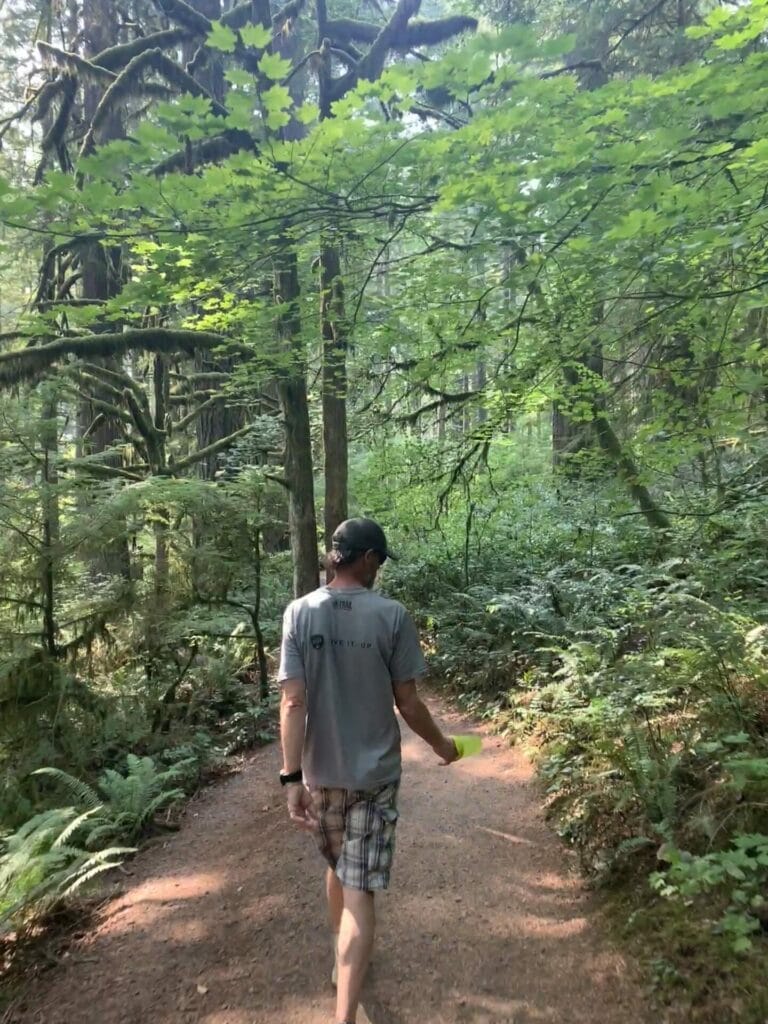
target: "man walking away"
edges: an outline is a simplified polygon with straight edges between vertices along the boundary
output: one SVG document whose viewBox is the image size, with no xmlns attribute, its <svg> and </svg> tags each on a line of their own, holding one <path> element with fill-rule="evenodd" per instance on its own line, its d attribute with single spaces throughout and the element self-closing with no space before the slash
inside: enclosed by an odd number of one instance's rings
<svg viewBox="0 0 768 1024">
<path fill-rule="evenodd" d="M 459 757 L 454 742 L 443 734 L 417 693 L 416 680 L 427 671 L 416 629 L 404 606 L 372 590 L 378 571 L 389 556 L 384 530 L 372 520 L 357 518 L 343 522 L 334 533 L 329 561 L 335 575 L 331 583 L 289 604 L 284 616 L 280 671 L 283 768 L 279 778 L 287 790 L 289 816 L 294 823 L 313 832 L 327 864 L 326 885 L 330 922 L 336 951 L 333 979 L 337 981 L 337 1023 L 355 1024 L 360 993 L 372 950 L 375 924 L 374 892 L 388 888 L 393 854 L 401 764 L 400 734 L 393 704 L 413 731 L 422 738 L 447 766 Z"/>
</svg>

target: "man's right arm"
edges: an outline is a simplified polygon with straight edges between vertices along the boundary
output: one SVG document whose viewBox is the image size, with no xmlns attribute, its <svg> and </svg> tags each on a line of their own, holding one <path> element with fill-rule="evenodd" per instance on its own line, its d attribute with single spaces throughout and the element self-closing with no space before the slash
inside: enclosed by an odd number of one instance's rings
<svg viewBox="0 0 768 1024">
<path fill-rule="evenodd" d="M 434 720 L 429 710 L 418 695 L 415 679 L 393 685 L 396 706 L 409 727 L 432 748 L 445 764 L 449 764 L 458 759 L 458 752 L 453 741 L 443 733 Z"/>
</svg>

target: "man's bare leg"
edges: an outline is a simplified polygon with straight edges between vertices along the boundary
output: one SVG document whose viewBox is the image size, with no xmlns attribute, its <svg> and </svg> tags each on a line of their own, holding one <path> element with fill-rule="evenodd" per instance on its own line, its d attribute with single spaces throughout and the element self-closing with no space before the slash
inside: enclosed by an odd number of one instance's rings
<svg viewBox="0 0 768 1024">
<path fill-rule="evenodd" d="M 334 965 L 331 980 L 333 985 L 337 985 L 338 965 L 338 952 L 339 934 L 343 909 L 343 888 L 334 870 L 329 867 L 326 873 L 326 891 L 329 921 L 332 937 L 334 956 Z"/>
<path fill-rule="evenodd" d="M 343 887 L 343 908 L 339 941 L 337 1004 L 337 1022 L 355 1022 L 361 989 L 369 963 L 373 945 L 375 925 L 374 897 L 372 893 Z"/>
</svg>

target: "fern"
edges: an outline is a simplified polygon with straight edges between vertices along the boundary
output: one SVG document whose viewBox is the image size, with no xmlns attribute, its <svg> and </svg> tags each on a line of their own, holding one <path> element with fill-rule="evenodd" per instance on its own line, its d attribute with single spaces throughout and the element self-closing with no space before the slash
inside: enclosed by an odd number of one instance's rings
<svg viewBox="0 0 768 1024">
<path fill-rule="evenodd" d="M 103 808 L 100 804 L 95 807 L 91 808 L 75 818 L 64 830 L 54 842 L 54 847 L 59 848 L 64 847 L 68 842 L 87 821 L 91 825 L 91 819 Z"/>
<path fill-rule="evenodd" d="M 88 851 L 72 844 L 72 838 L 92 821 L 98 807 L 79 814 L 73 807 L 51 809 L 32 818 L 6 839 L 0 862 L 0 932 L 21 927 L 42 916 L 97 875 L 117 866 L 125 856 L 135 850 L 125 847 L 114 847 L 104 850 Z"/>
<path fill-rule="evenodd" d="M 52 778 L 59 783 L 74 802 L 89 809 L 93 809 L 99 806 L 101 802 L 95 790 L 86 783 L 64 771 L 53 767 L 44 767 L 36 770 L 32 774 L 38 776 L 46 776 Z"/>
<path fill-rule="evenodd" d="M 188 771 L 189 761 L 183 761 L 164 771 L 160 771 L 152 758 L 128 754 L 126 760 L 127 771 L 125 775 L 109 768 L 99 780 L 99 787 L 107 802 L 110 818 L 115 822 L 117 834 L 132 836 L 138 835 L 151 821 L 155 814 L 162 808 L 183 799 L 184 791 L 173 784 Z"/>
</svg>

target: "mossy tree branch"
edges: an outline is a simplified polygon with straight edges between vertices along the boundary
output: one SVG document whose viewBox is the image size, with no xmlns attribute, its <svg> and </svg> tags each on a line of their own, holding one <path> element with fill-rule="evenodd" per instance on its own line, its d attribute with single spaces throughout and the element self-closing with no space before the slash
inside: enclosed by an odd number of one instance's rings
<svg viewBox="0 0 768 1024">
<path fill-rule="evenodd" d="M 0 387 L 12 385 L 24 380 L 33 380 L 70 355 L 89 359 L 120 355 L 132 351 L 160 352 L 191 355 L 197 350 L 207 350 L 220 347 L 232 354 L 252 355 L 250 349 L 232 342 L 224 336 L 211 332 L 177 329 L 152 328 L 61 338 L 43 345 L 0 354 Z"/>
<path fill-rule="evenodd" d="M 126 67 L 130 61 L 147 50 L 159 48 L 164 49 L 174 46 L 189 37 L 189 31 L 180 27 L 155 32 L 147 36 L 140 36 L 130 42 L 110 47 L 102 51 L 94 57 L 93 62 L 98 65 L 111 71 L 118 72 Z"/>
<path fill-rule="evenodd" d="M 208 446 L 193 453 L 177 462 L 169 464 L 170 470 L 175 473 L 179 472 L 230 447 L 236 440 L 253 430 L 253 424 L 248 425 Z"/>
<path fill-rule="evenodd" d="M 354 19 L 345 18 L 330 20 L 326 23 L 327 33 L 335 49 L 351 54 L 353 42 L 368 44 L 370 48 L 347 73 L 333 82 L 330 91 L 330 101 L 338 100 L 353 88 L 362 79 L 374 81 L 381 76 L 388 53 L 393 51 L 408 52 L 417 46 L 434 45 L 452 38 L 465 31 L 471 31 L 477 29 L 477 19 L 465 16 L 456 16 L 430 21 L 411 22 L 411 18 L 417 14 L 422 0 L 400 0 L 389 21 L 382 27 Z"/>
<path fill-rule="evenodd" d="M 114 72 L 91 61 L 77 54 L 59 48 L 40 40 L 37 44 L 38 50 L 46 61 L 80 76 L 84 79 L 96 82 L 111 81 L 116 77 Z"/>
<path fill-rule="evenodd" d="M 226 117 L 228 112 L 224 106 L 216 100 L 189 74 L 159 49 L 155 48 L 140 53 L 132 59 L 105 91 L 97 107 L 90 125 L 82 143 L 81 156 L 90 153 L 94 146 L 96 133 L 103 123 L 108 119 L 115 107 L 137 91 L 141 77 L 147 70 L 152 70 L 163 77 L 180 92 L 204 97 L 210 101 L 213 112 L 216 116 Z"/>
</svg>

